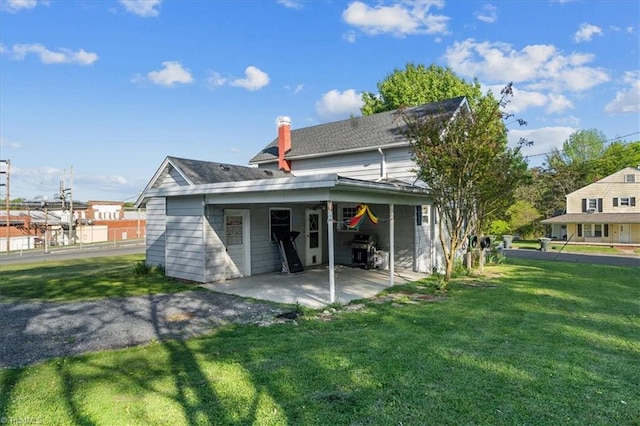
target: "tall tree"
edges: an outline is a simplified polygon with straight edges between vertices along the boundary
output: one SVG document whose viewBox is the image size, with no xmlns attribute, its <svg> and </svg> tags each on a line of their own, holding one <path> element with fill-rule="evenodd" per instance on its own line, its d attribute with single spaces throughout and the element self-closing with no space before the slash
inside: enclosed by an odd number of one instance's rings
<svg viewBox="0 0 640 426">
<path fill-rule="evenodd" d="M 597 160 L 602 156 L 607 138 L 602 132 L 596 129 L 582 129 L 573 133 L 569 136 L 568 140 L 563 143 L 563 153 L 562 158 L 566 164 L 570 164 L 577 165 Z"/>
<path fill-rule="evenodd" d="M 621 141 L 617 141 L 607 146 L 601 157 L 596 163 L 594 167 L 600 177 L 604 177 L 609 175 L 626 167 L 636 167 L 640 166 L 640 141 L 630 142 L 626 143 Z"/>
<path fill-rule="evenodd" d="M 498 101 L 490 94 L 479 101 L 476 109 L 462 109 L 452 117 L 442 114 L 420 117 L 405 109 L 399 112 L 406 126 L 402 130 L 411 143 L 412 155 L 418 166 L 419 177 L 430 189 L 433 202 L 439 216 L 440 241 L 445 257 L 446 268 L 445 281 L 450 280 L 457 253 L 470 234 L 483 228 L 483 223 L 498 211 L 504 210 L 513 199 L 514 191 L 527 172 L 527 166 L 518 148 L 512 149 L 507 146 L 507 129 L 504 123 L 503 107 L 512 95 L 511 83 L 501 92 L 502 98 Z"/>
<path fill-rule="evenodd" d="M 433 64 L 427 67 L 408 63 L 404 69 L 396 69 L 377 85 L 379 93 L 366 92 L 362 93 L 363 106 L 360 110 L 364 116 L 386 111 L 394 110 L 403 107 L 415 106 L 461 96 L 466 96 L 471 106 L 475 107 L 476 101 L 482 97 L 481 87 L 478 81 L 474 79 L 471 83 L 457 76 L 449 67 L 444 68 Z"/>
</svg>

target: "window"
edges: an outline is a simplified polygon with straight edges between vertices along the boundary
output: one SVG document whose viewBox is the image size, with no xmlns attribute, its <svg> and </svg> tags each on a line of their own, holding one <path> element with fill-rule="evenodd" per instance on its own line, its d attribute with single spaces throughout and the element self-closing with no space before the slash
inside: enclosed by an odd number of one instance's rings
<svg viewBox="0 0 640 426">
<path fill-rule="evenodd" d="M 635 175 L 633 174 L 626 174 L 625 177 L 625 182 L 628 183 L 634 183 L 635 181 Z"/>
<path fill-rule="evenodd" d="M 620 206 L 621 207 L 625 207 L 636 206 L 636 198 L 634 197 L 616 197 L 618 198 L 613 198 L 613 206 L 616 207 Z"/>
<path fill-rule="evenodd" d="M 291 209 L 270 208 L 270 229 L 269 227 L 270 234 L 270 238 L 272 242 L 276 242 L 280 240 L 284 235 L 291 231 Z"/>
<path fill-rule="evenodd" d="M 584 224 L 583 227 L 584 233 L 584 237 L 593 237 L 593 231 L 592 224 Z"/>
<path fill-rule="evenodd" d="M 578 236 L 591 237 L 600 238 L 609 236 L 609 228 L 608 224 L 578 224 Z"/>
<path fill-rule="evenodd" d="M 422 206 L 416 206 L 417 225 L 422 226 L 428 226 L 429 224 L 429 218 L 430 206 L 428 205 L 424 205 Z"/>
<path fill-rule="evenodd" d="M 602 212 L 603 200 L 602 198 L 583 198 L 582 201 L 582 212 L 591 213 Z"/>
<path fill-rule="evenodd" d="M 346 231 L 350 230 L 346 225 L 356 215 L 358 211 L 357 205 L 346 205 L 338 209 L 338 224 L 337 229 L 339 230 Z"/>
<path fill-rule="evenodd" d="M 594 227 L 594 237 L 602 237 L 602 225 L 600 224 L 595 224 Z"/>
<path fill-rule="evenodd" d="M 238 215 L 228 215 L 226 221 L 226 241 L 228 246 L 237 245 L 243 245 L 243 236 L 242 232 L 243 228 L 242 216 Z"/>
</svg>

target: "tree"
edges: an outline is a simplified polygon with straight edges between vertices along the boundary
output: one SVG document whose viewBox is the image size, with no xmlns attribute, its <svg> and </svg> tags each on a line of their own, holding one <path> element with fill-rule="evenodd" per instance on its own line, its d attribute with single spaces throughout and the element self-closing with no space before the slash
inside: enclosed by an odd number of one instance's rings
<svg viewBox="0 0 640 426">
<path fill-rule="evenodd" d="M 510 83 L 501 93 L 502 97 L 498 102 L 491 93 L 479 100 L 475 109 L 462 109 L 452 117 L 443 113 L 420 118 L 406 109 L 399 112 L 405 125 L 401 131 L 411 142 L 412 157 L 418 166 L 418 176 L 430 189 L 430 194 L 439 217 L 440 241 L 445 257 L 446 268 L 445 282 L 450 280 L 457 253 L 472 232 L 481 231 L 486 220 L 507 207 L 512 201 L 515 190 L 526 174 L 528 166 L 520 153 L 520 147 L 512 149 L 507 146 L 507 131 L 502 110 L 512 95 L 512 89 Z"/>
<path fill-rule="evenodd" d="M 602 156 L 607 138 L 602 132 L 596 129 L 582 129 L 573 133 L 569 136 L 568 140 L 563 143 L 563 153 L 562 157 L 566 164 L 571 164 L 575 165 L 587 163 L 597 160 Z"/>
<path fill-rule="evenodd" d="M 468 82 L 458 77 L 449 67 L 443 68 L 433 64 L 428 67 L 408 63 L 404 70 L 396 69 L 383 80 L 377 84 L 379 95 L 367 91 L 362 94 L 363 105 L 361 109 L 362 115 L 369 115 L 385 111 L 389 111 L 404 107 L 415 106 L 465 95 L 470 105 L 475 108 L 476 101 L 482 97 L 481 87 L 478 81 Z"/>
<path fill-rule="evenodd" d="M 607 176 L 626 167 L 636 167 L 640 165 L 640 141 L 626 143 L 619 141 L 613 143 L 606 147 L 600 159 L 595 163 L 594 168 L 601 177 Z"/>
</svg>

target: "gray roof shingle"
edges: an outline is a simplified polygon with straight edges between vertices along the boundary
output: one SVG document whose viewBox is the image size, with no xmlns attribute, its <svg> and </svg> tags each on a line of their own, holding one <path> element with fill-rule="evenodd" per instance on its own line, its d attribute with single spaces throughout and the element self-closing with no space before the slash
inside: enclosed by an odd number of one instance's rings
<svg viewBox="0 0 640 426">
<path fill-rule="evenodd" d="M 287 152 L 286 159 L 292 159 L 312 155 L 331 155 L 369 148 L 373 150 L 386 145 L 395 144 L 410 143 L 401 133 L 402 120 L 397 114 L 398 110 L 394 110 L 366 116 L 354 117 L 344 120 L 298 129 L 291 129 L 291 150 Z M 465 99 L 463 96 L 446 100 L 405 109 L 407 112 L 424 117 L 441 113 L 451 115 L 464 103 Z M 249 163 L 261 163 L 277 161 L 278 157 L 278 141 L 277 136 L 272 142 L 251 159 Z"/>
<path fill-rule="evenodd" d="M 186 159 L 168 156 L 167 159 L 177 168 L 195 185 L 212 183 L 253 180 L 285 177 L 289 175 L 281 171 L 274 171 L 242 166 L 196 160 Z"/>
</svg>

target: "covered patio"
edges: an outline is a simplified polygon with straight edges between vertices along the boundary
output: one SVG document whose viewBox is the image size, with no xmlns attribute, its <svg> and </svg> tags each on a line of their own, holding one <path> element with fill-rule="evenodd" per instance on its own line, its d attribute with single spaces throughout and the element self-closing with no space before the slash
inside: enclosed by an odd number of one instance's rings
<svg viewBox="0 0 640 426">
<path fill-rule="evenodd" d="M 291 274 L 276 272 L 234 279 L 222 282 L 203 284 L 202 286 L 213 291 L 281 303 L 293 304 L 298 303 L 303 306 L 316 309 L 321 308 L 331 303 L 330 287 L 328 282 L 329 266 L 324 265 L 306 269 L 302 273 Z M 336 283 L 335 290 L 335 302 L 345 304 L 358 299 L 370 298 L 389 287 L 390 283 L 390 270 L 371 269 L 367 270 L 343 265 L 335 265 L 334 270 Z M 428 275 L 414 272 L 410 270 L 395 270 L 393 283 L 402 284 L 419 280 Z"/>
</svg>

